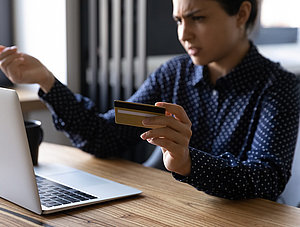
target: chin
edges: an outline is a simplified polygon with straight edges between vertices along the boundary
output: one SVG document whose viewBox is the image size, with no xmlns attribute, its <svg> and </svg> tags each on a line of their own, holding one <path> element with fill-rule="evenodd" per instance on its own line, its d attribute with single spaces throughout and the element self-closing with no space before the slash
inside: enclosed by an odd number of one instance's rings
<svg viewBox="0 0 300 227">
<path fill-rule="evenodd" d="M 192 60 L 195 65 L 207 65 L 209 62 L 208 63 L 207 59 L 196 57 L 198 56 L 190 56 Z"/>
</svg>

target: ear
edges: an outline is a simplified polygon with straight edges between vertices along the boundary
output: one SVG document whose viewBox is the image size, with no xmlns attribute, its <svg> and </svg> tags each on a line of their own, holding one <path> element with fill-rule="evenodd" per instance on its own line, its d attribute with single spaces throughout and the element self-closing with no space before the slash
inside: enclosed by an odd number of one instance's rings
<svg viewBox="0 0 300 227">
<path fill-rule="evenodd" d="M 251 13 L 252 5 L 249 1 L 243 1 L 243 2 L 240 7 L 239 11 L 237 15 L 237 25 L 240 27 L 245 27 L 246 24 L 249 18 Z"/>
</svg>

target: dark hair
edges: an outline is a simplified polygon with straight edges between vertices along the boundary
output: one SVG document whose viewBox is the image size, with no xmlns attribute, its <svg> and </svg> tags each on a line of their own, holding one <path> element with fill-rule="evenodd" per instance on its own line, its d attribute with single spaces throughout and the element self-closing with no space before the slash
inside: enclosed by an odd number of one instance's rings
<svg viewBox="0 0 300 227">
<path fill-rule="evenodd" d="M 237 14 L 240 8 L 241 4 L 245 1 L 246 1 L 250 2 L 252 6 L 251 8 L 251 12 L 248 20 L 246 23 L 246 29 L 251 29 L 255 24 L 256 19 L 258 10 L 258 5 L 257 1 L 259 0 L 214 0 L 216 1 L 220 4 L 222 8 L 226 11 L 228 15 L 232 16 Z"/>
</svg>

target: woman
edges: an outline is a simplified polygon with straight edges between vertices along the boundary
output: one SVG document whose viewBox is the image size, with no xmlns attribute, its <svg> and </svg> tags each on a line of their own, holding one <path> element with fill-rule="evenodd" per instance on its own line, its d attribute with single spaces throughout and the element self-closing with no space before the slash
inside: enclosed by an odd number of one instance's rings
<svg viewBox="0 0 300 227">
<path fill-rule="evenodd" d="M 114 111 L 112 110 L 104 114 L 97 113 L 91 101 L 79 95 L 75 95 L 57 80 L 37 59 L 17 51 L 15 47 L 9 48 L 1 47 L 0 61 L 2 70 L 14 83 L 38 83 L 41 88 L 39 95 L 43 101 L 47 103 L 52 113 L 56 128 L 65 132 L 76 147 L 100 157 L 117 156 L 125 148 L 130 148 L 139 142 L 139 136 L 150 143 L 161 147 L 165 166 L 177 180 L 187 183 L 209 194 L 230 199 L 254 198 L 258 197 L 275 200 L 283 190 L 289 178 L 298 129 L 300 99 L 299 94 L 299 82 L 295 76 L 259 54 L 256 48 L 247 36 L 249 30 L 254 24 L 257 12 L 257 1 L 251 0 L 173 0 L 173 16 L 178 26 L 178 38 L 188 54 L 173 59 L 163 65 L 149 77 L 129 101 L 154 104 L 165 107 L 167 111 L 166 116 L 145 119 L 143 125 L 160 125 L 164 127 L 147 131 L 135 127 L 116 125 L 114 121 Z"/>
</svg>

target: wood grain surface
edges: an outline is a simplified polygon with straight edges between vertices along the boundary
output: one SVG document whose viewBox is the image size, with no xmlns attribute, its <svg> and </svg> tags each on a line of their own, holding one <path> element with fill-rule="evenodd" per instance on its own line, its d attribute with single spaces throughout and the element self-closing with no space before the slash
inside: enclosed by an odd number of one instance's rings
<svg viewBox="0 0 300 227">
<path fill-rule="evenodd" d="M 300 226 L 300 209 L 261 199 L 257 199 L 237 201 L 232 201 L 211 196 L 197 190 L 186 184 L 178 182 L 172 178 L 171 174 L 167 172 L 142 166 L 142 165 L 122 160 L 106 160 L 98 159 L 75 148 L 47 143 L 43 143 L 40 148 L 39 162 L 54 162 L 64 164 L 121 183 L 137 188 L 143 191 L 141 195 L 61 212 L 54 214 L 40 216 L 2 199 L 0 199 L 0 226 L 171 226 L 265 226 Z"/>
</svg>

